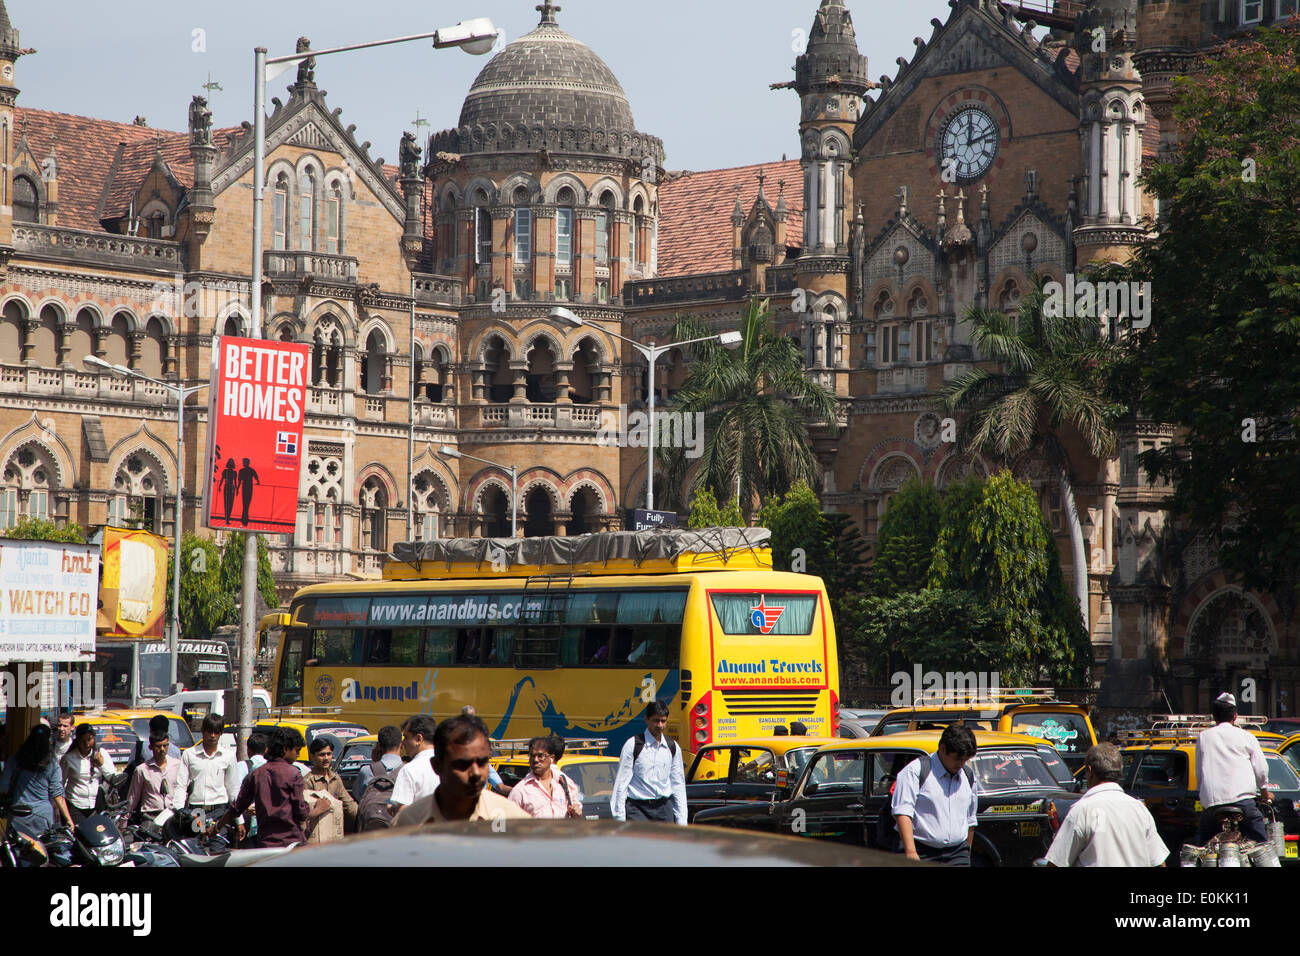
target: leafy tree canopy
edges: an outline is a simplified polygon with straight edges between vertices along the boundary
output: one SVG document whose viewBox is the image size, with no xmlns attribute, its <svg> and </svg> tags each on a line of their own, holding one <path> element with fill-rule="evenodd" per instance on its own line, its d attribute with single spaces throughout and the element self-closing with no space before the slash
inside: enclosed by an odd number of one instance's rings
<svg viewBox="0 0 1300 956">
<path fill-rule="evenodd" d="M 1173 481 L 1172 508 L 1219 542 L 1223 564 L 1237 572 L 1248 586 L 1276 588 L 1283 581 L 1295 586 L 1300 563 L 1300 445 L 1296 442 L 1300 393 L 1300 108 L 1300 29 L 1254 31 L 1251 39 L 1225 46 L 1209 58 L 1205 73 L 1177 82 L 1176 117 L 1181 126 L 1179 154 L 1154 167 L 1142 182 L 1160 201 L 1160 229 L 1139 246 L 1129 266 L 1108 270 L 1114 277 L 1152 283 L 1151 324 L 1129 335 L 1127 355 L 1111 379 L 1120 398 L 1152 419 L 1177 426 L 1174 441 L 1140 456 L 1150 478 Z"/>
<path fill-rule="evenodd" d="M 4 537 L 16 539 L 71 543 L 85 543 L 85 536 L 81 527 L 77 525 L 67 525 L 60 527 L 50 520 L 29 517 L 24 517 L 4 533 Z"/>
</svg>

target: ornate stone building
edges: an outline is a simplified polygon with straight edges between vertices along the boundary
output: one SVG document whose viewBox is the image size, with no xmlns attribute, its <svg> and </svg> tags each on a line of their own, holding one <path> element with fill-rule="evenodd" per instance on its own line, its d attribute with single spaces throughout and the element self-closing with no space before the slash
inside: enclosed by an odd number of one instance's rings
<svg viewBox="0 0 1300 956">
<path fill-rule="evenodd" d="M 647 398 L 646 364 L 613 334 L 662 343 L 679 312 L 728 330 L 753 294 L 771 298 L 780 328 L 805 351 L 808 373 L 840 396 L 839 433 L 815 432 L 826 507 L 854 515 L 870 540 L 893 492 L 911 475 L 946 483 L 991 465 L 945 445 L 931 402 L 936 388 L 977 361 L 962 314 L 972 305 L 1013 310 L 1036 272 L 1061 280 L 1093 260 L 1124 260 L 1151 208 L 1135 182 L 1142 163 L 1177 144 L 1170 113 L 1170 77 L 1197 69 L 1199 51 L 1217 37 L 1287 13 L 1295 3 L 1098 0 L 1085 3 L 958 0 L 893 74 L 871 82 L 847 7 L 839 0 L 808 1 L 814 24 L 788 83 L 798 98 L 799 157 L 727 170 L 667 171 L 663 142 L 637 127 L 626 94 L 604 60 L 560 27 L 555 5 L 542 3 L 540 24 L 489 61 L 467 93 L 455 128 L 398 146 L 398 164 L 385 165 L 326 102 L 309 60 L 268 119 L 263 300 L 266 337 L 310 344 L 312 376 L 297 531 L 270 540 L 281 587 L 377 569 L 392 542 L 406 537 L 409 501 L 413 536 L 506 534 L 515 500 L 524 534 L 573 534 L 621 525 L 623 511 L 644 501 L 645 450 L 602 444 L 600 427 Z M 213 130 L 206 102 L 196 96 L 184 134 L 42 111 L 37 90 L 18 105 L 19 37 L 0 1 L 0 526 L 30 514 L 89 526 L 134 521 L 170 534 L 177 479 L 184 477 L 183 526 L 194 529 L 205 468 L 206 402 L 191 402 L 178 455 L 176 414 L 155 385 L 112 377 L 84 364 L 90 354 L 167 382 L 206 379 L 214 335 L 247 332 L 253 142 L 250 127 Z M 1116 462 L 1100 462 L 1066 446 L 1087 544 L 1088 617 L 1107 704 L 1145 710 L 1167 693 L 1175 707 L 1204 707 L 1209 693 L 1249 675 L 1261 679 L 1261 708 L 1291 712 L 1299 682 L 1293 621 L 1268 597 L 1234 590 L 1202 543 L 1181 541 L 1134 463 L 1137 452 L 1173 437 L 1157 422 L 1128 426 Z M 1074 564 L 1056 476 L 1044 459 L 1013 464 L 1038 489 L 1069 576 Z M 684 356 L 669 354 L 658 369 L 659 400 L 668 401 L 686 373 Z M 549 318 L 558 303 L 585 320 L 577 328 Z M 1031 17 L 1052 28 L 1040 42 L 1025 24 Z M 414 465 L 407 475 L 407 433 L 414 434 Z"/>
</svg>

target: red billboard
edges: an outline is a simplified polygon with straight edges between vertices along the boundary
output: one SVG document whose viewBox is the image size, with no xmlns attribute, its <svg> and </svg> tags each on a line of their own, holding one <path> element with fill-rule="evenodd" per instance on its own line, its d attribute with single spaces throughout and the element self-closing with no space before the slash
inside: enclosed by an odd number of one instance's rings
<svg viewBox="0 0 1300 956">
<path fill-rule="evenodd" d="M 222 337 L 214 354 L 209 420 L 207 485 L 204 500 L 204 523 L 208 528 L 273 533 L 292 533 L 295 527 L 299 493 L 303 424 L 306 405 L 308 345 L 257 339 Z"/>
</svg>

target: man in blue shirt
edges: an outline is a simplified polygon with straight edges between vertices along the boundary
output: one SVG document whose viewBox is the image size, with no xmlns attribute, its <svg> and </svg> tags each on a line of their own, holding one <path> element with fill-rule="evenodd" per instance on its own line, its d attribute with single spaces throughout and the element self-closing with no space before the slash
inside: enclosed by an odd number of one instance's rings
<svg viewBox="0 0 1300 956">
<path fill-rule="evenodd" d="M 891 806 L 904 852 L 908 858 L 961 866 L 970 866 L 970 846 L 977 821 L 978 797 L 973 773 L 966 765 L 977 749 L 973 732 L 962 723 L 946 727 L 940 739 L 936 754 L 911 762 L 898 774 L 893 793 Z M 920 780 L 923 761 L 929 764 L 925 780 Z"/>
<path fill-rule="evenodd" d="M 643 820 L 687 825 L 687 803 L 682 753 L 679 747 L 664 734 L 670 710 L 663 701 L 656 699 L 647 706 L 645 719 L 648 729 L 640 739 L 641 746 L 637 747 L 638 737 L 631 737 L 623 746 L 611 802 L 612 817 L 619 820 Z"/>
</svg>

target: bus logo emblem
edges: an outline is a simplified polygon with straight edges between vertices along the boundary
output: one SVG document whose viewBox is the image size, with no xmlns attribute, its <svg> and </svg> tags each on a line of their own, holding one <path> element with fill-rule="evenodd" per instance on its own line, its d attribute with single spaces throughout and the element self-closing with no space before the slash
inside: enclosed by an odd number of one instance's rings
<svg viewBox="0 0 1300 956">
<path fill-rule="evenodd" d="M 765 606 L 765 597 L 761 597 L 758 605 L 751 608 L 751 622 L 762 634 L 769 634 L 773 629 L 785 609 L 785 606 Z"/>
<path fill-rule="evenodd" d="M 335 684 L 333 679 L 329 674 L 318 677 L 316 684 L 316 693 L 318 701 L 322 704 L 329 704 L 333 699 L 335 691 Z"/>
</svg>

